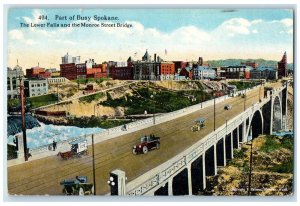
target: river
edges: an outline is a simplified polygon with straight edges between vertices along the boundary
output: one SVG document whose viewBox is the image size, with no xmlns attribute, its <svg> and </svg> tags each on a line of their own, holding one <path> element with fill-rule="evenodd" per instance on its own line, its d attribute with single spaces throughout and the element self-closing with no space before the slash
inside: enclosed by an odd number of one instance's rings
<svg viewBox="0 0 300 206">
<path fill-rule="evenodd" d="M 80 136 L 92 134 L 94 133 L 98 133 L 104 129 L 98 128 L 81 128 L 73 126 L 58 126 L 50 124 L 49 125 L 39 122 L 40 126 L 41 127 L 35 127 L 31 129 L 27 129 L 26 131 L 27 137 L 27 147 L 31 149 L 34 148 L 52 143 L 54 139 L 57 142 L 64 140 L 72 139 L 72 138 Z M 14 145 L 13 140 L 16 137 L 13 135 L 9 135 L 8 138 L 8 144 L 10 144 Z"/>
</svg>

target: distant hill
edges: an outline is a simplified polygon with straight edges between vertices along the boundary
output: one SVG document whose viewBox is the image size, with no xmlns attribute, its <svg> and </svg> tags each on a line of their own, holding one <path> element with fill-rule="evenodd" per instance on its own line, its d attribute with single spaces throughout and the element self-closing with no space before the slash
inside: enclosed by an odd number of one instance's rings
<svg viewBox="0 0 300 206">
<path fill-rule="evenodd" d="M 225 66 L 236 65 L 240 65 L 241 62 L 244 62 L 249 61 L 258 63 L 259 66 L 268 66 L 273 67 L 277 66 L 277 62 L 279 61 L 272 60 L 256 59 L 226 59 L 224 60 L 208 60 L 207 62 L 213 67 Z M 293 70 L 293 63 L 291 63 L 287 65 L 289 70 Z"/>
</svg>

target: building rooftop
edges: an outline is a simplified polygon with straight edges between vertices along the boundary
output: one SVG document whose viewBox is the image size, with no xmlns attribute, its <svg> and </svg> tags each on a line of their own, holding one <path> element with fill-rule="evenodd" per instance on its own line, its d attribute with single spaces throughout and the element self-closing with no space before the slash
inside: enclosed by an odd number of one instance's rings
<svg viewBox="0 0 300 206">
<path fill-rule="evenodd" d="M 202 71 L 216 71 L 211 68 L 207 66 L 199 66 L 195 68 L 195 70 Z"/>
</svg>

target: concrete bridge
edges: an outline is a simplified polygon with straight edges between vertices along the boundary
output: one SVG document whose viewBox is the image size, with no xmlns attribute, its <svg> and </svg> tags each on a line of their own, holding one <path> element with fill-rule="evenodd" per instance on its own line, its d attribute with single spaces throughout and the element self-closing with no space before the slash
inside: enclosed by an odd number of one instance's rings
<svg viewBox="0 0 300 206">
<path fill-rule="evenodd" d="M 215 110 L 213 100 L 176 111 L 151 118 L 127 124 L 125 132 L 122 126 L 106 130 L 94 135 L 95 143 L 95 170 L 97 195 L 109 194 L 110 187 L 107 183 L 110 173 L 115 171 L 120 175 L 118 187 L 118 195 L 188 195 L 195 194 L 206 187 L 206 176 L 216 175 L 217 167 L 226 165 L 226 160 L 233 158 L 233 148 L 239 148 L 240 144 L 263 133 L 269 134 L 276 130 L 285 129 L 287 109 L 287 85 L 276 84 L 269 84 L 275 88 L 264 96 L 262 87 L 256 87 L 247 91 L 246 98 L 224 96 L 215 99 Z M 77 175 L 86 175 L 91 181 L 93 176 L 92 167 L 92 159 L 91 155 L 77 159 L 63 160 L 56 156 L 60 148 L 68 145 L 69 140 L 58 143 L 57 151 L 49 151 L 47 146 L 31 150 L 32 156 L 25 164 L 20 154 L 21 159 L 8 161 L 8 194 L 41 195 L 62 195 L 59 183 L 63 179 L 73 178 Z M 133 155 L 131 151 L 132 146 L 138 141 L 140 136 L 151 133 L 161 137 L 161 148 L 143 155 Z M 200 116 L 207 119 L 206 129 L 196 132 L 191 132 L 191 126 L 195 119 Z M 225 103 L 233 105 L 232 110 L 224 110 Z M 216 114 L 216 122 L 213 117 L 214 109 Z M 90 145 L 91 137 L 87 137 Z M 91 149 L 88 154 L 92 154 Z"/>
<path fill-rule="evenodd" d="M 164 163 L 149 171 L 125 185 L 125 181 L 119 181 L 119 195 L 139 196 L 140 195 L 192 195 L 204 190 L 206 187 L 206 176 L 212 176 L 217 175 L 217 166 L 226 166 L 226 161 L 233 158 L 233 149 L 239 149 L 242 143 L 247 142 L 261 134 L 272 134 L 272 132 L 286 129 L 287 109 L 287 82 L 283 87 L 271 90 L 257 103 L 254 104 L 243 112 L 227 122 L 184 151 Z M 125 178 L 126 174 L 119 174 Z"/>
</svg>

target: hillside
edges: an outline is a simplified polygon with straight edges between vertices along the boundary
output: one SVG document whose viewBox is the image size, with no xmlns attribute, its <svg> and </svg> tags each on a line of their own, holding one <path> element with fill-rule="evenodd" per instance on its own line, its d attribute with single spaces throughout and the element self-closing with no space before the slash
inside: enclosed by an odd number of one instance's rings
<svg viewBox="0 0 300 206">
<path fill-rule="evenodd" d="M 260 136 L 253 141 L 253 160 L 251 180 L 251 191 L 250 195 L 257 196 L 270 196 L 274 195 L 278 196 L 289 195 L 293 193 L 293 138 L 285 138 L 273 136 Z M 237 195 L 248 196 L 249 174 L 250 144 L 244 144 L 240 150 L 234 150 L 234 159 L 230 161 L 228 165 L 223 168 L 219 168 L 217 176 L 211 177 L 208 178 L 208 182 L 206 194 L 220 196 Z"/>
<path fill-rule="evenodd" d="M 258 63 L 259 66 L 277 66 L 277 62 L 279 61 L 272 60 L 256 59 L 226 59 L 224 60 L 208 60 L 207 62 L 213 67 L 225 66 L 236 65 L 240 65 L 241 62 L 244 62 L 249 61 Z M 293 63 L 289 63 L 291 64 L 288 64 L 288 69 L 293 70 Z"/>
</svg>

